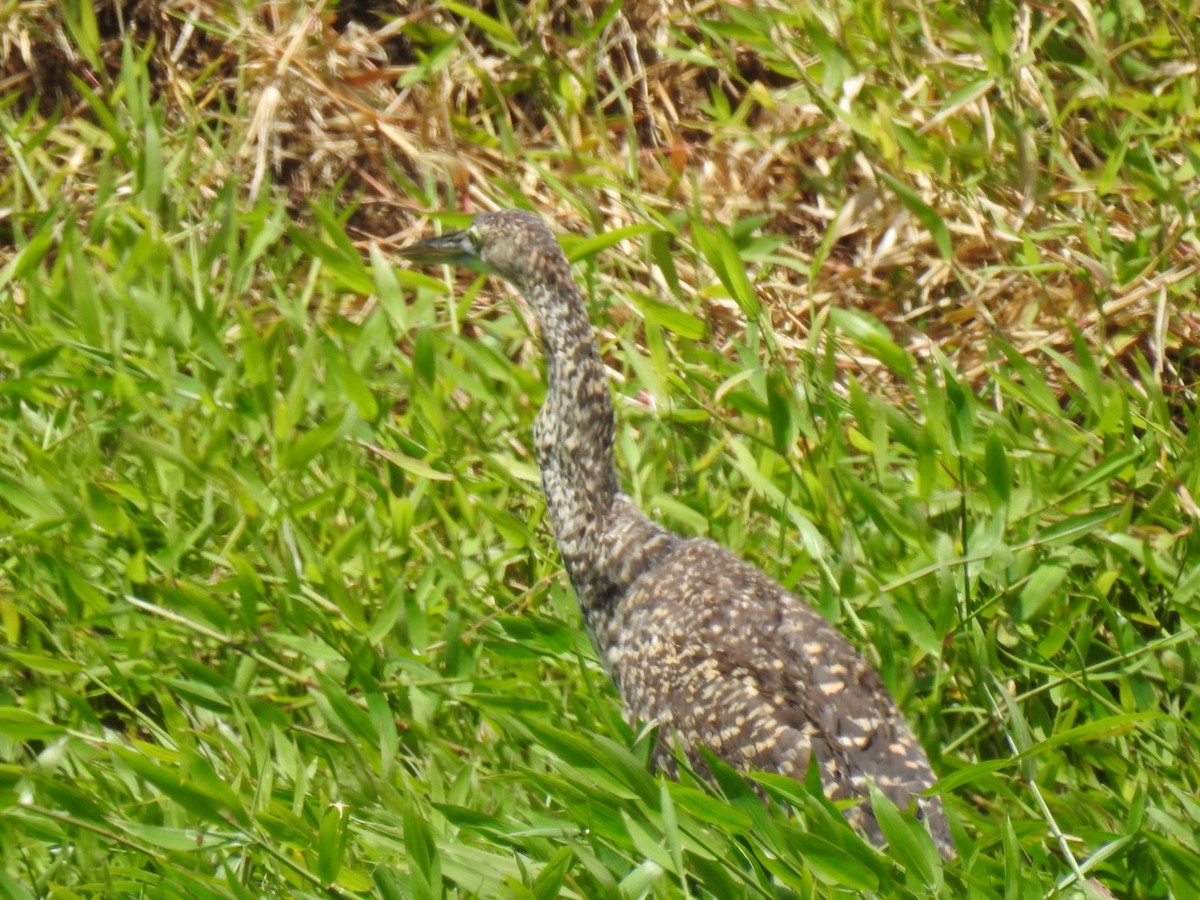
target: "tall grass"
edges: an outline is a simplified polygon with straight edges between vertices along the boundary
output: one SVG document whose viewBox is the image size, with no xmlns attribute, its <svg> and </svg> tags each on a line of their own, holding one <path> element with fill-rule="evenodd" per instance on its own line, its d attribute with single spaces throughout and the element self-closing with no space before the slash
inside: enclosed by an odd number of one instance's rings
<svg viewBox="0 0 1200 900">
<path fill-rule="evenodd" d="M 1197 658 L 1200 456 L 1194 410 L 1197 168 L 1194 19 L 1183 5 L 1074 4 L 1068 14 L 1008 4 L 891 6 L 847 0 L 833 5 L 654 9 L 445 4 L 402 11 L 343 3 L 325 19 L 286 7 L 243 14 L 222 3 L 147 6 L 122 18 L 114 5 L 11 3 L 0 126 L 0 841 L 3 896 L 847 896 L 1190 896 L 1200 881 Z M 593 311 L 619 403 L 618 463 L 631 496 L 675 530 L 714 537 L 806 597 L 874 661 L 932 757 L 961 854 L 944 865 L 921 830 L 890 819 L 888 852 L 867 847 L 812 785 L 757 775 L 762 795 L 730 772 L 668 780 L 647 768 L 656 734 L 628 722 L 583 630 L 544 517 L 529 429 L 543 390 L 535 338 L 522 305 L 499 283 L 448 280 L 392 266 L 385 237 L 395 220 L 415 234 L 418 211 L 526 203 L 556 217 Z M 367 101 L 390 89 L 397 104 L 376 117 Z"/>
</svg>

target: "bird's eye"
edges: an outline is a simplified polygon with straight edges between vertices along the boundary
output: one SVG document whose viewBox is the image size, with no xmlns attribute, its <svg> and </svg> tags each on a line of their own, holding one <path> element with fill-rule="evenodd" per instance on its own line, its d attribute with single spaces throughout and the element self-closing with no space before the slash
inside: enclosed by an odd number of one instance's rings
<svg viewBox="0 0 1200 900">
<path fill-rule="evenodd" d="M 473 225 L 465 231 L 465 237 L 468 242 L 471 249 L 476 253 L 480 252 L 483 243 L 483 239 L 477 227 Z"/>
</svg>

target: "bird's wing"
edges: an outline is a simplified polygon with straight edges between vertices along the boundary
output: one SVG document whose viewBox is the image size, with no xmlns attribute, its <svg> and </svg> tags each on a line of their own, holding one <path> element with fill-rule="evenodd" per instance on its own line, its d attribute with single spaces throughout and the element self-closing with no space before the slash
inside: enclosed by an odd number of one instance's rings
<svg viewBox="0 0 1200 900">
<path fill-rule="evenodd" d="M 685 541 L 625 597 L 625 636 L 613 665 L 628 709 L 635 718 L 663 723 L 689 751 L 703 745 L 737 768 L 758 768 L 803 779 L 810 753 L 816 753 L 828 793 L 835 798 L 865 797 L 868 777 L 901 808 L 909 807 L 915 794 L 935 783 L 926 757 L 876 673 L 859 653 L 813 609 L 753 567 L 708 540 Z M 873 820 L 858 823 L 875 833 Z M 941 819 L 941 809 L 923 801 Z"/>
</svg>

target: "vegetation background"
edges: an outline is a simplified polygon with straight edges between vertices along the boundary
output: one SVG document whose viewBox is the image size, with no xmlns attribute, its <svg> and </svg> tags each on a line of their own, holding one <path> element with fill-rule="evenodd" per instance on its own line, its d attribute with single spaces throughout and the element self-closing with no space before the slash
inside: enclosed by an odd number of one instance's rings
<svg viewBox="0 0 1200 900">
<path fill-rule="evenodd" d="M 235 2 L 231 0 L 1 0 L 0 50 L 0 896 L 13 897 L 503 896 L 508 897 L 1193 896 L 1200 879 L 1199 431 L 1196 427 L 1200 9 L 1183 0 L 759 2 Z M 620 470 L 635 499 L 675 529 L 715 537 L 808 598 L 874 660 L 934 760 L 961 854 L 943 866 L 920 829 L 888 817 L 890 851 L 867 848 L 807 786 L 761 777 L 767 805 L 738 778 L 663 780 L 645 766 L 653 735 L 631 729 L 583 631 L 546 524 L 529 437 L 542 389 L 536 338 L 522 303 L 500 284 L 394 267 L 390 248 L 474 211 L 518 204 L 553 220 L 588 295 L 618 397 Z"/>
</svg>

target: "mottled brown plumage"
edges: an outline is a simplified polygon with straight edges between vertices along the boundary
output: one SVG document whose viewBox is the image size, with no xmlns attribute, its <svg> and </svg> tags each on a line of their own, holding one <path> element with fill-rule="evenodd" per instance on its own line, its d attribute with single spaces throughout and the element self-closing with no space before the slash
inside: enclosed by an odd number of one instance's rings
<svg viewBox="0 0 1200 900">
<path fill-rule="evenodd" d="M 420 242 L 401 253 L 417 262 L 455 262 L 494 272 L 512 282 L 526 297 L 541 330 L 549 392 L 534 424 L 536 451 L 553 528 L 587 624 L 633 719 L 664 725 L 698 763 L 697 747 L 706 746 L 738 769 L 754 768 L 804 778 L 810 753 L 816 753 L 828 794 L 836 799 L 865 797 L 868 778 L 902 809 L 915 802 L 942 853 L 954 853 L 940 799 L 916 797 L 936 782 L 928 760 L 875 671 L 835 629 L 800 599 L 711 540 L 678 536 L 647 518 L 620 490 L 613 460 L 614 413 L 604 370 L 584 304 L 562 249 L 539 218 L 526 212 L 504 211 L 479 215 L 468 230 Z M 846 815 L 876 843 L 883 840 L 868 804 L 860 803 Z"/>
</svg>

